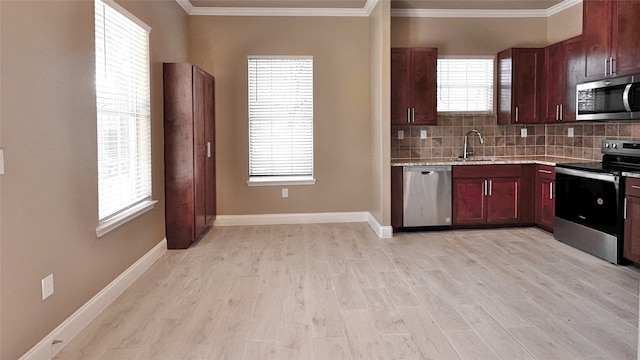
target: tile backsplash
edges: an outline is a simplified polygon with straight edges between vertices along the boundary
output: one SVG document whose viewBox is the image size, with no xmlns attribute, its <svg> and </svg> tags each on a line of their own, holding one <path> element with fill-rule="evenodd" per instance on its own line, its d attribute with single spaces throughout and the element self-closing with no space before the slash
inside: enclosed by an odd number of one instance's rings
<svg viewBox="0 0 640 360">
<path fill-rule="evenodd" d="M 601 160 L 600 144 L 603 139 L 640 139 L 640 121 L 610 122 L 577 122 L 558 124 L 524 125 L 497 125 L 496 115 L 466 115 L 462 116 L 438 116 L 436 126 L 416 126 L 394 125 L 391 131 L 391 159 L 410 159 L 444 157 L 459 157 L 463 151 L 464 136 L 469 130 L 476 129 L 482 134 L 485 142 L 482 146 L 477 136 L 469 134 L 468 143 L 475 156 L 560 156 L 578 159 Z M 427 138 L 421 139 L 421 130 L 426 130 Z M 522 129 L 526 129 L 527 137 L 522 137 Z M 404 139 L 398 139 L 400 130 L 404 135 Z M 573 136 L 568 136 L 572 130 Z"/>
</svg>

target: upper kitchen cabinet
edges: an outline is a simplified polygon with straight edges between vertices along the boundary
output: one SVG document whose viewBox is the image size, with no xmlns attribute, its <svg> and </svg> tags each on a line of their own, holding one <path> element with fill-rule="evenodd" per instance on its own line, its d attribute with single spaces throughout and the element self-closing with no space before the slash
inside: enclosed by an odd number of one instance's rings
<svg viewBox="0 0 640 360">
<path fill-rule="evenodd" d="M 633 74 L 640 72 L 640 22 L 638 18 L 640 14 L 640 0 L 584 0 L 583 5 L 583 29 L 585 60 L 585 80 L 596 80 L 609 77 Z"/>
<path fill-rule="evenodd" d="M 165 210 L 167 246 L 171 249 L 186 248 L 212 223 L 216 213 L 215 146 L 215 110 L 214 77 L 195 66 L 185 63 L 165 63 L 163 67 L 164 93 L 164 138 L 165 180 Z"/>
<path fill-rule="evenodd" d="M 436 125 L 436 82 L 437 48 L 391 48 L 391 123 L 398 125 Z"/>
<path fill-rule="evenodd" d="M 566 122 L 571 122 L 576 120 L 576 85 L 582 81 L 583 58 L 582 51 L 582 37 L 578 36 L 549 46 L 545 48 L 545 68 L 546 66 L 545 79 L 546 94 L 545 103 L 545 119 L 547 123 Z"/>
<path fill-rule="evenodd" d="M 502 125 L 511 124 L 529 124 L 541 122 L 544 117 L 544 75 L 545 71 L 544 64 L 545 53 L 543 48 L 511 48 L 498 53 L 497 79 L 498 85 L 497 93 L 498 97 L 497 101 L 498 111 L 497 122 Z"/>
</svg>

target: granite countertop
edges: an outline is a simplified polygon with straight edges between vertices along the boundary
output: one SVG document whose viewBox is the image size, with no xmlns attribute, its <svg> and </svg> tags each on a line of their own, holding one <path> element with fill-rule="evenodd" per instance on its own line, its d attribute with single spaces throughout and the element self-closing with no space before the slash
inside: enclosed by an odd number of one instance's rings
<svg viewBox="0 0 640 360">
<path fill-rule="evenodd" d="M 442 165 L 477 165 L 510 164 L 536 164 L 554 166 L 558 163 L 587 162 L 592 160 L 547 156 L 519 156 L 497 157 L 490 157 L 482 156 L 474 157 L 472 156 L 466 160 L 459 159 L 450 157 L 444 158 L 405 159 L 391 159 L 391 166 L 419 166 Z M 640 173 L 636 175 L 640 178 Z"/>
</svg>

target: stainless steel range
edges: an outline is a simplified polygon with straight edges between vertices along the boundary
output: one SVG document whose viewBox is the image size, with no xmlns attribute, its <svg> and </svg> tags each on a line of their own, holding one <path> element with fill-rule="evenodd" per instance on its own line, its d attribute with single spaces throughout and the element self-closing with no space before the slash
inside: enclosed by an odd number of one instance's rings
<svg viewBox="0 0 640 360">
<path fill-rule="evenodd" d="M 602 140 L 602 162 L 560 163 L 556 165 L 556 185 L 555 220 L 554 232 L 556 239 L 616 264 L 623 263 L 623 224 L 624 172 L 640 172 L 640 140 Z"/>
</svg>

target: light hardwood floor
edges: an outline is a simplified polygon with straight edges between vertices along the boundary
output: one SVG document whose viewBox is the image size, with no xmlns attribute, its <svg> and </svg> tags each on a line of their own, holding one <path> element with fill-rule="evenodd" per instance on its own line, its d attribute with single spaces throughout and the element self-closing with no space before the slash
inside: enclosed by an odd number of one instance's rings
<svg viewBox="0 0 640 360">
<path fill-rule="evenodd" d="M 348 359 L 635 359 L 637 343 L 639 272 L 632 268 L 615 266 L 556 241 L 552 235 L 535 228 L 399 233 L 392 239 L 378 239 L 365 223 L 312 225 L 229 227 L 215 228 L 188 250 L 169 251 L 55 358 L 60 359 Z"/>
</svg>

